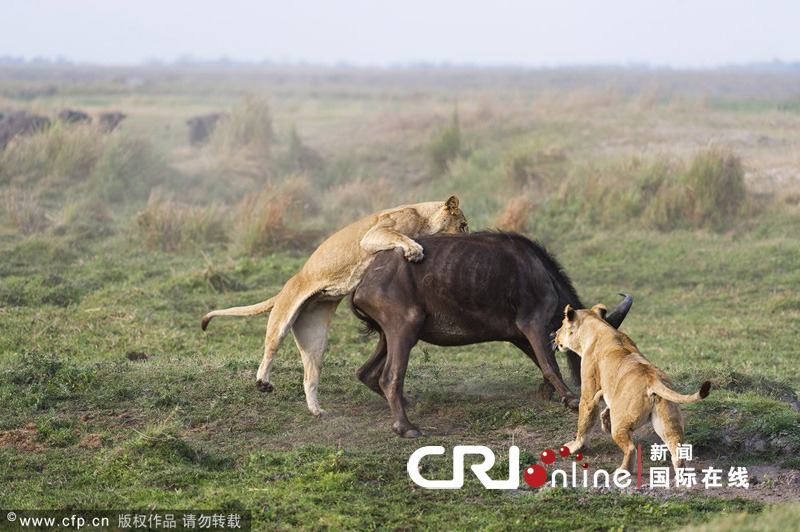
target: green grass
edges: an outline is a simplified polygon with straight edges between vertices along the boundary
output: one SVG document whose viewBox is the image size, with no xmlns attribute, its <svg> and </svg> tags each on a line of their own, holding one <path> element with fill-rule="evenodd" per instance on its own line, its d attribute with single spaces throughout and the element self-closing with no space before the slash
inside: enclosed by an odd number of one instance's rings
<svg viewBox="0 0 800 532">
<path fill-rule="evenodd" d="M 714 384 L 710 398 L 684 408 L 688 440 L 701 460 L 725 468 L 730 466 L 798 468 L 797 356 L 799 216 L 794 207 L 737 188 L 771 165 L 791 166 L 797 122 L 791 112 L 778 119 L 767 108 L 740 115 L 656 103 L 643 111 L 636 94 L 611 103 L 590 92 L 560 96 L 445 88 L 419 93 L 393 86 L 314 86 L 291 77 L 290 86 L 272 85 L 269 106 L 261 96 L 241 100 L 241 85 L 159 82 L 131 96 L 120 88 L 64 86 L 60 97 L 82 105 L 119 106 L 132 118 L 127 130 L 104 138 L 89 130 L 59 130 L 18 143 L 0 168 L 0 496 L 3 508 L 209 508 L 252 511 L 256 529 L 673 529 L 685 526 L 749 527 L 790 522 L 797 508 L 705 493 L 673 494 L 552 489 L 484 490 L 470 474 L 462 491 L 424 491 L 410 482 L 405 469 L 409 454 L 422 445 L 488 444 L 504 466 L 511 442 L 521 447 L 523 466 L 535 462 L 544 448 L 556 448 L 573 438 L 578 416 L 537 395 L 542 373 L 516 348 L 498 343 L 450 348 L 422 345 L 413 349 L 406 382 L 410 417 L 428 436 L 419 441 L 396 438 L 385 401 L 359 383 L 354 372 L 372 352 L 376 338 L 363 338 L 345 303 L 333 321 L 319 398 L 331 417 L 315 420 L 305 408 L 300 357 L 288 338 L 274 361 L 272 395 L 257 392 L 253 377 L 261 356 L 266 317 L 217 319 L 204 334 L 198 323 L 208 310 L 265 300 L 302 266 L 316 239 L 365 214 L 398 203 L 459 195 L 473 230 L 491 227 L 514 199 L 524 199 L 513 215 L 560 258 L 585 303 L 614 305 L 624 290 L 637 299 L 623 327 L 649 359 L 671 375 L 680 393 L 693 393 L 705 379 Z M 677 224 L 648 224 L 646 202 L 661 203 L 652 185 L 666 176 L 699 190 L 709 183 L 734 197 L 735 209 L 713 200 Z M 738 153 L 684 143 L 730 129 L 773 127 L 791 141 L 773 148 L 768 164 Z M 184 118 L 223 106 L 235 110 L 232 124 L 210 146 L 189 149 L 181 139 Z M 599 434 L 584 454 L 592 467 L 616 468 L 621 453 L 607 435 Z M 7 95 L 23 94 L 41 108 L 54 103 L 41 86 L 10 83 Z M 443 479 L 451 473 L 445 460 L 425 466 Z M 650 129 L 665 151 L 647 149 Z M 629 139 L 623 148 L 602 144 L 620 137 Z M 446 124 L 458 97 L 458 120 Z M 562 192 L 565 179 L 582 194 Z M 656 440 L 646 432 L 638 438 L 645 445 Z"/>
</svg>

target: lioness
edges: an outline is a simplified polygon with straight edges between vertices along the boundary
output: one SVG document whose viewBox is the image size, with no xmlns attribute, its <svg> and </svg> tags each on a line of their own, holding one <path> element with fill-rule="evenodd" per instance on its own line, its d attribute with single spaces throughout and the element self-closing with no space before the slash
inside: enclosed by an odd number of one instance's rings
<svg viewBox="0 0 800 532">
<path fill-rule="evenodd" d="M 581 394 L 577 435 L 575 440 L 564 445 L 572 452 L 580 450 L 589 439 L 597 418 L 598 403 L 602 397 L 608 405 L 602 416 L 604 426 L 625 455 L 619 469 L 631 471 L 634 448 L 631 438 L 631 433 L 651 419 L 654 430 L 669 448 L 674 468 L 683 468 L 683 460 L 678 458 L 677 445 L 684 442 L 683 416 L 678 403 L 687 403 L 708 397 L 711 382 L 705 381 L 697 394 L 681 395 L 670 389 L 671 382 L 665 373 L 653 365 L 643 356 L 630 338 L 605 322 L 606 307 L 599 303 L 590 310 L 576 310 L 567 305 L 561 328 L 556 333 L 556 344 L 561 351 L 569 349 L 581 355 Z"/>
<path fill-rule="evenodd" d="M 202 321 L 203 331 L 214 316 L 248 316 L 271 311 L 266 332 L 264 356 L 257 373 L 257 387 L 262 391 L 271 392 L 274 388 L 270 382 L 269 375 L 273 357 L 291 327 L 304 367 L 304 386 L 308 408 L 315 415 L 325 414 L 318 404 L 317 390 L 329 326 L 339 302 L 355 288 L 377 252 L 400 247 L 409 261 L 421 261 L 424 257 L 423 249 L 413 238 L 430 234 L 468 232 L 467 220 L 459 207 L 459 200 L 455 195 L 442 202 L 429 202 L 401 206 L 375 213 L 345 227 L 332 235 L 317 248 L 299 272 L 288 280 L 277 295 L 265 301 L 254 305 L 215 310 L 205 315 Z"/>
</svg>

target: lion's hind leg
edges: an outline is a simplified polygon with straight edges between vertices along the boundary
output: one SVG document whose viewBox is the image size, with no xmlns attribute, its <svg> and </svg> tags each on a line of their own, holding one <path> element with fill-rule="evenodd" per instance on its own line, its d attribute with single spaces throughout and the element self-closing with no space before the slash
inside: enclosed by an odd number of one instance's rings
<svg viewBox="0 0 800 532">
<path fill-rule="evenodd" d="M 682 444 L 684 440 L 684 435 L 683 416 L 679 405 L 662 398 L 657 398 L 652 414 L 652 421 L 653 429 L 668 447 L 671 455 L 673 466 L 676 470 L 684 467 L 684 460 L 679 458 L 678 449 L 678 445 Z"/>
<path fill-rule="evenodd" d="M 319 291 L 318 287 L 302 289 L 302 278 L 295 274 L 284 286 L 279 294 L 274 297 L 274 306 L 270 314 L 267 325 L 263 358 L 258 369 L 256 385 L 260 391 L 271 392 L 275 389 L 270 382 L 269 376 L 273 358 L 298 316 L 301 309 L 313 295 Z"/>
<path fill-rule="evenodd" d="M 292 327 L 292 332 L 297 346 L 300 351 L 304 367 L 304 387 L 308 409 L 316 416 L 325 415 L 325 411 L 321 409 L 318 400 L 318 388 L 324 353 L 327 343 L 327 338 L 330 324 L 340 300 L 334 301 L 310 302 L 299 313 Z"/>
</svg>

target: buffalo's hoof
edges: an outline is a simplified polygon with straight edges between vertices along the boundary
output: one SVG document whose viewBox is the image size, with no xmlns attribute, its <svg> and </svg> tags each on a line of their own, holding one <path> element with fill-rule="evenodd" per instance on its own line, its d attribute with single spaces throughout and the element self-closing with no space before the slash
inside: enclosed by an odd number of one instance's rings
<svg viewBox="0 0 800 532">
<path fill-rule="evenodd" d="M 538 395 L 542 400 L 546 401 L 550 401 L 554 395 L 555 389 L 549 382 L 545 381 L 539 385 L 538 391 Z"/>
<path fill-rule="evenodd" d="M 270 383 L 271 382 L 258 380 L 256 384 L 257 389 L 262 392 L 270 393 L 274 391 L 274 386 Z"/>
<path fill-rule="evenodd" d="M 579 402 L 580 402 L 578 398 L 562 397 L 561 401 L 563 405 L 572 410 L 578 411 L 579 407 Z"/>
<path fill-rule="evenodd" d="M 420 438 L 423 434 L 415 426 L 411 425 L 403 425 L 399 423 L 395 423 L 393 426 L 393 430 L 401 437 L 406 438 Z"/>
</svg>

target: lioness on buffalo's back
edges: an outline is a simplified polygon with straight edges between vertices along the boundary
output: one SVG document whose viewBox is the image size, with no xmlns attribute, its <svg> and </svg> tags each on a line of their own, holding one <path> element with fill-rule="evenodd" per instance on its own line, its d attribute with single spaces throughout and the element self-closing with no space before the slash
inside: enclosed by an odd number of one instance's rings
<svg viewBox="0 0 800 532">
<path fill-rule="evenodd" d="M 258 304 L 211 311 L 202 320 L 203 331 L 214 316 L 247 316 L 270 312 L 266 333 L 264 356 L 257 373 L 257 385 L 261 391 L 273 391 L 270 379 L 270 369 L 274 355 L 291 328 L 304 365 L 304 387 L 308 408 L 315 415 L 324 414 L 318 403 L 318 385 L 329 326 L 339 302 L 355 288 L 377 252 L 397 248 L 401 249 L 406 261 L 423 261 L 425 250 L 414 238 L 439 233 L 468 233 L 468 224 L 455 195 L 445 201 L 429 202 L 400 206 L 370 215 L 339 230 L 322 243 L 309 258 L 300 271 L 288 280 L 277 295 Z"/>
</svg>

